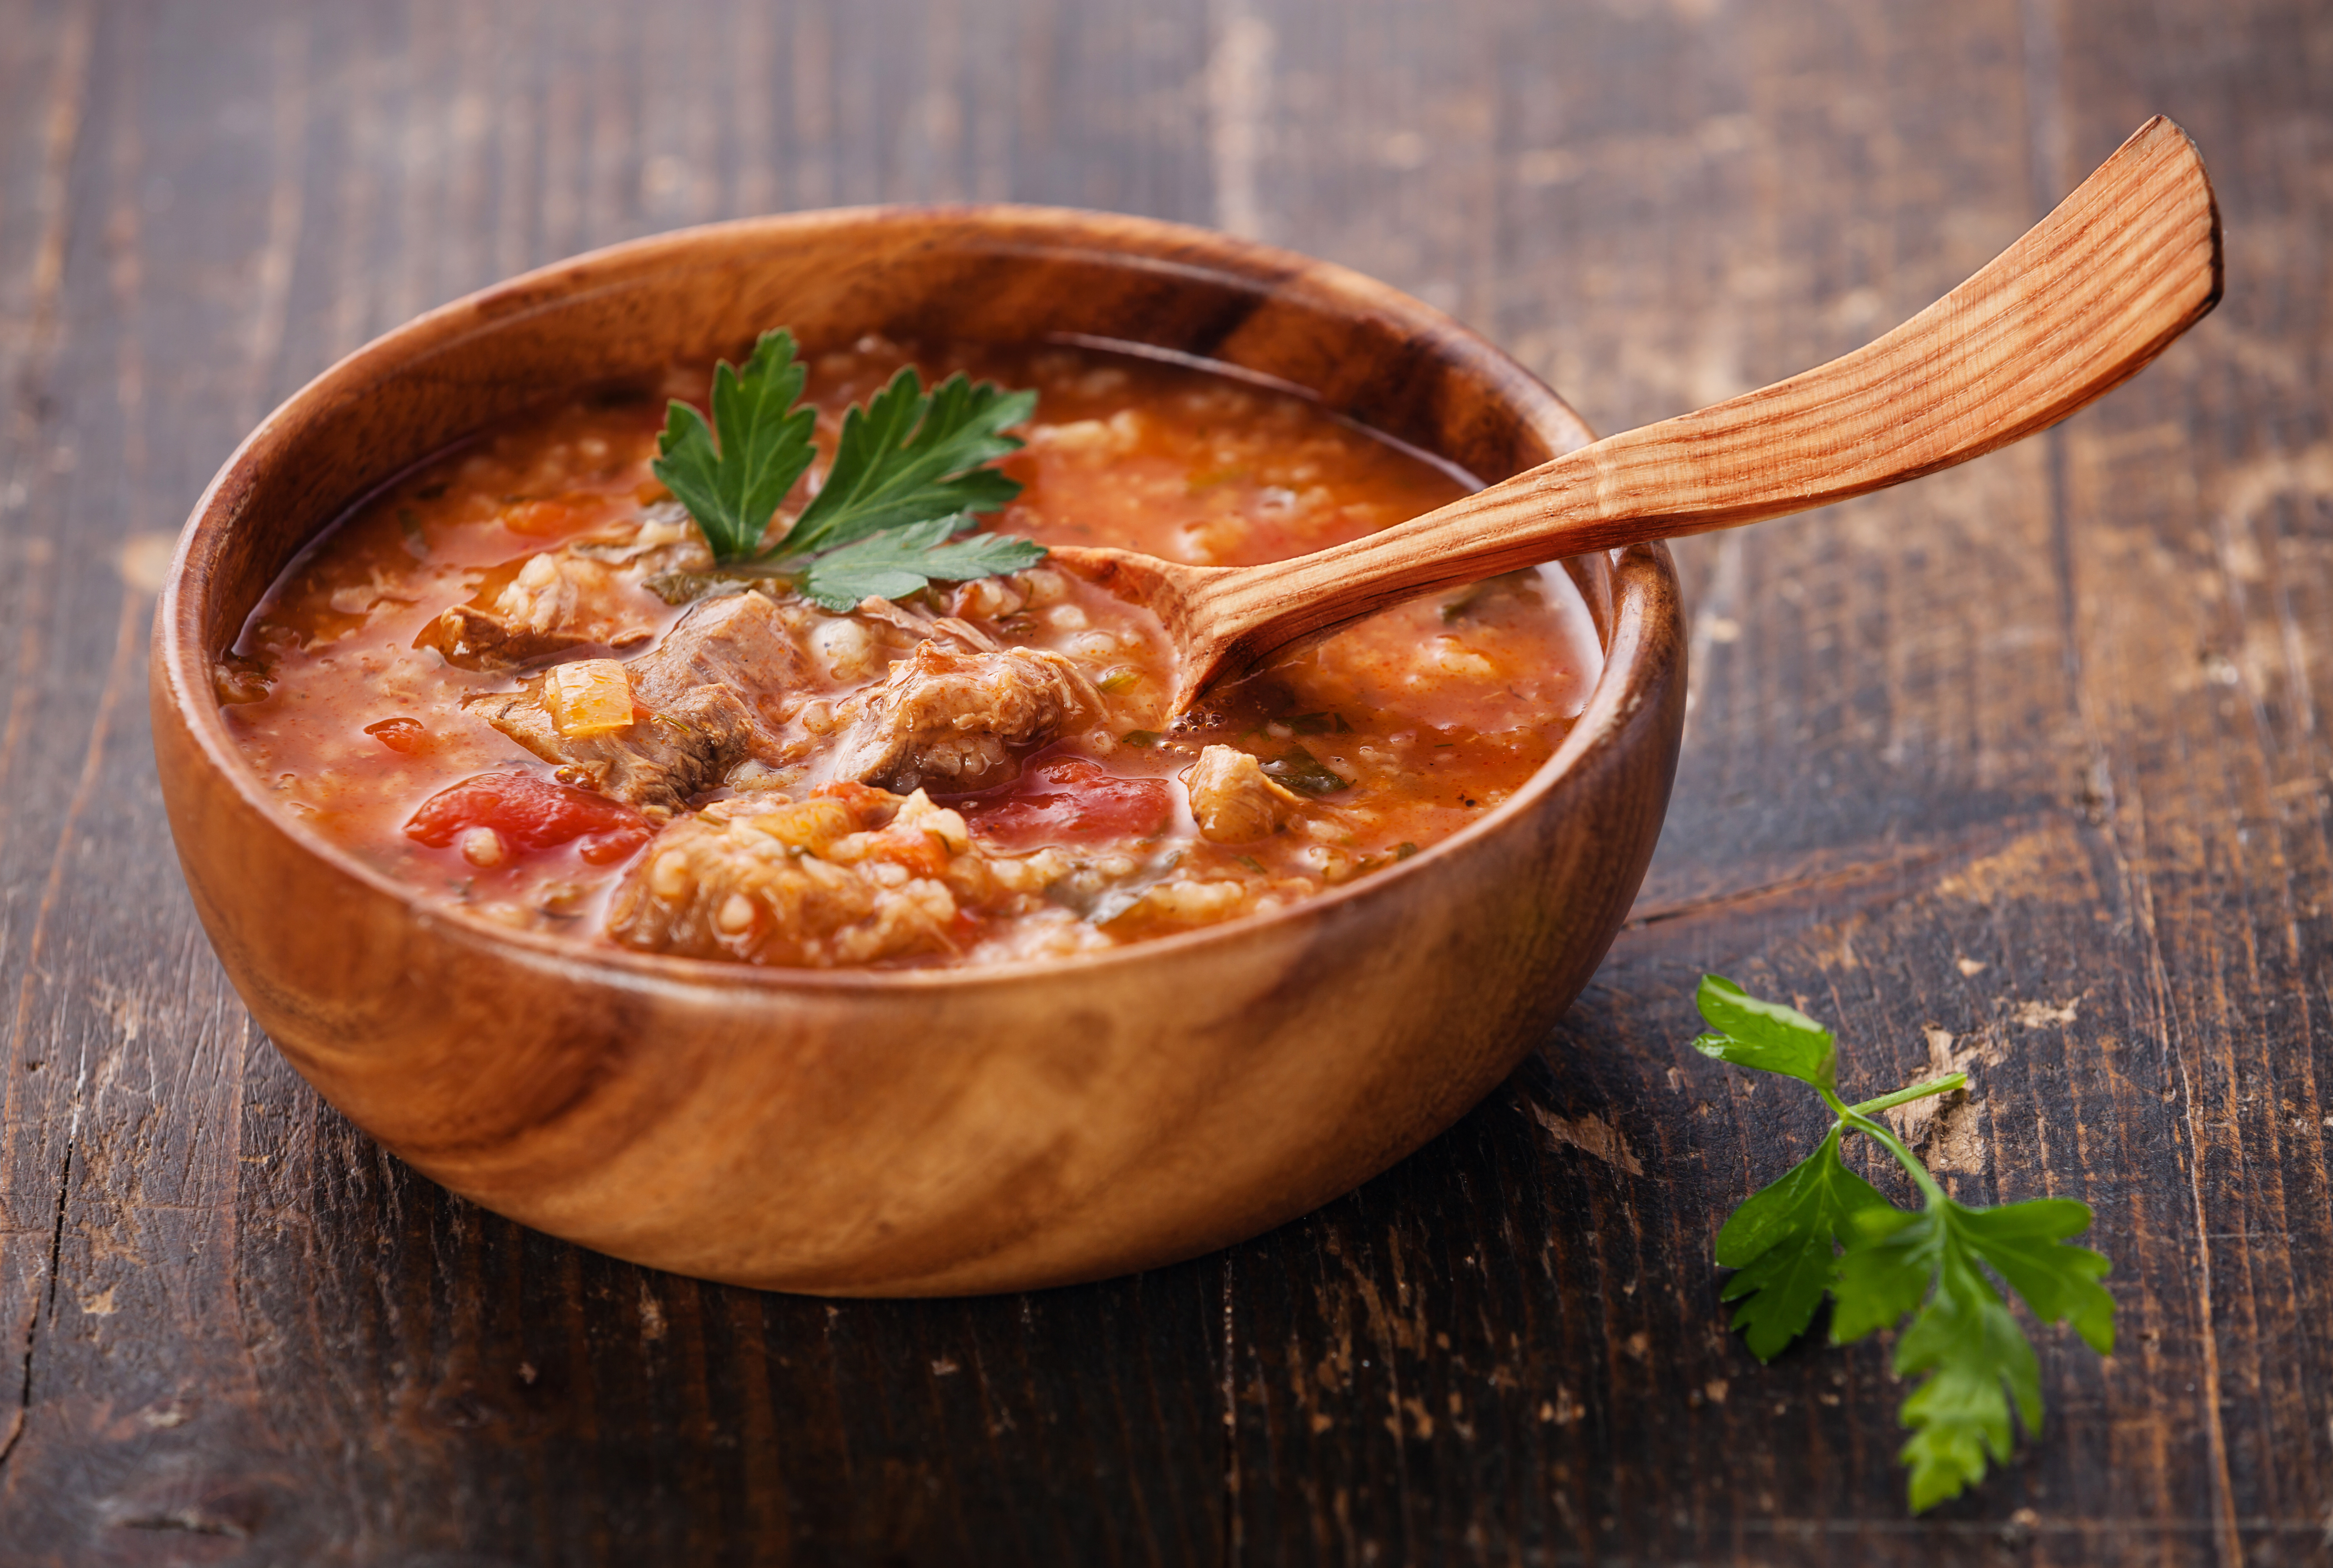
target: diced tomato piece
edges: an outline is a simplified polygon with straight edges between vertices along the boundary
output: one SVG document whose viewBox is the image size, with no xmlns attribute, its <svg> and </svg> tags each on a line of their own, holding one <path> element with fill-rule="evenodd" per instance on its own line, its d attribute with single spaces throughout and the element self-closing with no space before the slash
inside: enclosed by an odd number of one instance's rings
<svg viewBox="0 0 2333 1568">
<path fill-rule="evenodd" d="M 814 797 L 837 800 L 849 809 L 858 828 L 880 827 L 888 823 L 900 804 L 900 798 L 880 789 L 852 781 L 841 781 L 822 786 L 814 791 Z"/>
<path fill-rule="evenodd" d="M 1110 837 L 1147 837 L 1163 830 L 1174 810 L 1173 794 L 1165 780 L 1154 778 L 1126 778 L 1109 774 L 1093 761 L 1061 754 L 1030 766 L 1008 793 L 993 798 L 964 803 L 959 808 L 974 831 L 986 839 L 1011 846 Z"/>
<path fill-rule="evenodd" d="M 449 846 L 464 832 L 479 827 L 494 829 L 506 844 L 522 852 L 549 848 L 580 839 L 579 853 L 596 865 L 622 860 L 649 837 L 653 829 L 638 811 L 599 795 L 529 774 L 504 773 L 475 776 L 425 800 L 406 826 L 407 836 L 436 848 Z"/>
<path fill-rule="evenodd" d="M 424 726 L 415 719 L 399 716 L 381 721 L 365 727 L 365 731 L 389 750 L 403 755 L 416 755 L 426 750 L 427 737 Z"/>
<path fill-rule="evenodd" d="M 649 836 L 645 823 L 583 836 L 576 841 L 580 856 L 589 864 L 599 865 L 617 864 L 631 856 Z"/>
</svg>

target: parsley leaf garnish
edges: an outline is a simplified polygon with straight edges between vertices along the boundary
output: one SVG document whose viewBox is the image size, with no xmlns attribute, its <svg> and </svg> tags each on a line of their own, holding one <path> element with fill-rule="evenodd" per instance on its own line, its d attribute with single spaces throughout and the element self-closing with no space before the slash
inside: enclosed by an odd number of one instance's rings
<svg viewBox="0 0 2333 1568">
<path fill-rule="evenodd" d="M 1804 1014 L 1784 1005 L 1752 998 L 1735 983 L 1717 975 L 1704 976 L 1697 996 L 1698 1004 L 1713 1032 L 1697 1037 L 1693 1045 L 1705 1055 L 1759 1070 L 1783 1074 L 1823 1091 L 1835 1088 L 1835 1039 L 1830 1033 Z"/>
<path fill-rule="evenodd" d="M 955 514 L 997 510 L 1017 495 L 1022 486 L 998 471 L 983 466 L 1022 446 L 1002 431 L 1028 418 L 1037 404 L 1034 391 L 1007 392 L 992 383 L 974 384 L 960 371 L 926 395 L 913 367 L 904 367 L 863 411 L 855 406 L 845 414 L 835 459 L 823 485 L 783 541 L 788 555 L 830 549 L 882 531 Z"/>
<path fill-rule="evenodd" d="M 717 562 L 728 563 L 755 557 L 764 531 L 783 498 L 816 454 L 811 441 L 816 411 L 798 405 L 807 378 L 790 330 L 763 332 L 741 373 L 723 360 L 714 372 L 712 425 L 694 406 L 672 399 L 651 473 L 680 500 L 703 531 Z"/>
<path fill-rule="evenodd" d="M 1025 539 L 979 533 L 953 538 L 971 520 L 960 513 L 869 534 L 829 550 L 811 560 L 800 588 L 805 597 L 829 609 L 845 611 L 869 597 L 895 598 L 917 592 L 928 580 L 958 581 L 1020 569 L 1042 559 L 1044 549 Z"/>
<path fill-rule="evenodd" d="M 790 330 L 763 332 L 741 372 L 722 361 L 715 374 L 712 422 L 684 402 L 672 401 L 652 472 L 686 508 L 713 550 L 715 571 L 673 578 L 669 586 L 689 592 L 725 578 L 779 578 L 828 609 L 845 610 L 868 597 L 902 598 L 937 581 L 964 580 L 1033 565 L 1045 550 L 1026 539 L 974 532 L 976 512 L 994 511 L 1020 493 L 1020 484 L 989 465 L 1023 445 L 1003 432 L 1033 413 L 1037 395 L 954 375 L 927 394 L 915 368 L 906 367 L 864 407 L 850 407 L 825 483 L 786 532 L 772 544 L 763 541 L 781 502 L 814 458 L 815 411 L 800 401 L 807 376 Z"/>
<path fill-rule="evenodd" d="M 1725 1283 L 1723 1299 L 1742 1301 L 1733 1318 L 1752 1353 L 1769 1361 L 1806 1328 L 1826 1291 L 1831 1298 L 1830 1341 L 1848 1343 L 1915 1314 L 1895 1348 L 1897 1375 L 1923 1380 L 1901 1406 L 1901 1422 L 1914 1432 L 1898 1457 L 1909 1467 L 1909 1505 L 1918 1513 L 1982 1480 L 1990 1463 L 2005 1463 L 2012 1448 L 2011 1406 L 2029 1434 L 2039 1436 L 2043 1414 L 2038 1362 L 2031 1345 L 1985 1269 L 1998 1275 L 2043 1323 L 2067 1321 L 2099 1353 L 2112 1353 L 2114 1301 L 2098 1281 L 2111 1267 L 2106 1257 L 2067 1241 L 2089 1227 L 2091 1209 L 2072 1199 L 2040 1199 L 1987 1208 L 1954 1200 L 1876 1114 L 1965 1085 L 1959 1073 L 1848 1106 L 1835 1090 L 1836 1046 L 1831 1033 L 1796 1009 L 1752 998 L 1723 977 L 1704 976 L 1696 999 L 1712 1031 L 1693 1042 L 1704 1055 L 1809 1083 L 1837 1118 L 1816 1152 L 1739 1207 L 1718 1233 L 1716 1261 L 1739 1271 Z M 1850 1131 L 1874 1139 L 1905 1168 L 1924 1200 L 1919 1210 L 1899 1209 L 1839 1161 L 1841 1140 Z"/>
<path fill-rule="evenodd" d="M 1839 1160 L 1841 1130 L 1836 1125 L 1813 1154 L 1741 1205 L 1722 1227 L 1714 1247 L 1719 1265 L 1739 1270 L 1726 1282 L 1722 1299 L 1741 1302 L 1731 1325 L 1744 1331 L 1747 1346 L 1762 1361 L 1770 1361 L 1807 1327 L 1832 1279 L 1835 1239 L 1844 1242 L 1853 1235 L 1849 1222 L 1860 1209 L 1886 1206 L 1886 1199 Z"/>
</svg>

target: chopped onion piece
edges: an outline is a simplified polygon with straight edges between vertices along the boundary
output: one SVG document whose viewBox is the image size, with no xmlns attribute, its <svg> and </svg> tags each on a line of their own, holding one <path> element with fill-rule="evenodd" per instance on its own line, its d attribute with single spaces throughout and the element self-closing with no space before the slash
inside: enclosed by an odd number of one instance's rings
<svg viewBox="0 0 2333 1568">
<path fill-rule="evenodd" d="M 622 662 L 610 659 L 586 659 L 556 665 L 548 674 L 544 695 L 559 733 L 570 737 L 599 735 L 630 727 L 634 721 L 634 703 L 628 673 Z"/>
</svg>

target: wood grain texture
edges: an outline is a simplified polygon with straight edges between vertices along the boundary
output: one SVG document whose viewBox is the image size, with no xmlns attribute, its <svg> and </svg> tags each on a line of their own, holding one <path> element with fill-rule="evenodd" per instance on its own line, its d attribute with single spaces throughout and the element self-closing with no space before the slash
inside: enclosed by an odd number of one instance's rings
<svg viewBox="0 0 2333 1568">
<path fill-rule="evenodd" d="M 2294 1563 L 2322 1562 L 2333 1493 L 2333 1012 L 2326 627 L 2333 622 L 2332 23 L 2304 0 L 1538 5 L 1519 0 L 791 5 L 0 2 L 0 964 L 11 1012 L 0 1113 L 0 1562 L 33 1563 Z M 1509 346 L 1608 431 L 1704 406 L 1857 347 L 1977 269 L 2156 110 L 2190 129 L 2211 164 L 2228 239 L 2225 302 L 2149 373 L 2047 435 L 1907 489 L 1677 550 L 1693 594 L 1696 696 L 1668 831 L 1630 929 L 1536 1060 L 1449 1134 L 1347 1200 L 1231 1251 L 1127 1280 L 994 1301 L 836 1304 L 696 1286 L 579 1252 L 448 1198 L 322 1107 L 233 1002 L 170 865 L 139 701 L 146 564 L 241 434 L 316 369 L 424 307 L 585 246 L 745 211 L 883 199 L 1021 198 L 1229 223 L 1407 287 Z M 1964 1195 L 2074 1194 L 2098 1205 L 2125 1343 L 2111 1362 L 2043 1336 L 2050 1431 L 1968 1500 L 1906 1518 L 1885 1347 L 1799 1351 L 1762 1368 L 1723 1333 L 1708 1242 L 1725 1206 L 1812 1145 L 1815 1117 L 1694 1057 L 1689 986 L 1704 967 L 1798 998 L 1840 1029 L 1850 1083 L 1876 1085 L 1966 1055 L 1976 1090 L 1928 1145 Z"/>
<path fill-rule="evenodd" d="M 2048 427 L 2122 384 L 2210 311 L 2223 292 L 2222 234 L 2208 179 L 2189 137 L 2158 115 L 2142 127 L 2071 195 L 1983 270 L 1902 326 L 1858 349 L 1771 386 L 1569 452 L 1397 526 L 1302 557 L 1241 568 L 1193 566 L 1111 549 L 1057 551 L 1062 562 L 1157 613 L 1175 640 L 1182 661 L 1172 712 L 1185 714 L 1210 683 L 1251 666 L 1288 644 L 1413 598 L 1558 559 L 1782 517 L 1944 470 Z"/>
</svg>

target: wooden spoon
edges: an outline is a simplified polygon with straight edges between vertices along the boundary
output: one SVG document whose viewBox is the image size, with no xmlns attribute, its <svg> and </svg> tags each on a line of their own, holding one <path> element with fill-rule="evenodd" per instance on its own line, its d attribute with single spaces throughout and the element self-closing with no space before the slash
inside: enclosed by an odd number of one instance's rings
<svg viewBox="0 0 2333 1568">
<path fill-rule="evenodd" d="M 1173 716 L 1180 719 L 1207 685 L 1298 638 L 1365 616 L 1396 602 L 1562 557 L 1748 523 L 1827 504 L 1956 464 L 2055 424 L 2136 373 L 2218 301 L 2223 287 L 2221 233 L 2214 198 L 2196 149 L 2179 126 L 2155 116 L 2048 216 L 1966 282 L 1886 336 L 1830 363 L 1711 407 L 1607 438 L 1422 516 L 1360 540 L 1277 563 L 1237 568 L 1193 567 L 1121 550 L 1059 548 L 1061 563 L 1157 612 L 1182 655 Z"/>
</svg>

